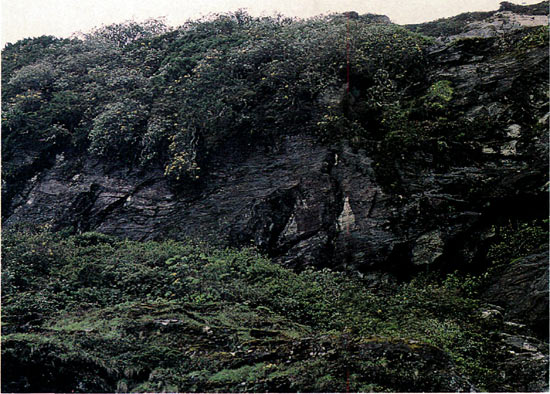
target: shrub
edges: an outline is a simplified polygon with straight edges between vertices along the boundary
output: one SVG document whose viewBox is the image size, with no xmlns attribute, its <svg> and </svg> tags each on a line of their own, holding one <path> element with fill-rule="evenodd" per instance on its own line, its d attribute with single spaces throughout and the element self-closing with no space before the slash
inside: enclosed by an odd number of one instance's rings
<svg viewBox="0 0 550 394">
<path fill-rule="evenodd" d="M 319 337 L 319 343 L 336 341 L 340 338 L 392 338 L 434 345 L 444 350 L 465 374 L 481 384 L 494 383 L 496 374 L 491 363 L 492 343 L 476 316 L 480 303 L 474 298 L 478 278 L 453 274 L 441 281 L 434 275 L 421 275 L 404 284 L 386 283 L 383 291 L 373 291 L 369 282 L 351 274 L 324 269 L 320 271 L 308 269 L 298 273 L 273 263 L 252 249 L 216 249 L 199 242 L 145 242 L 123 241 L 97 233 L 74 235 L 50 232 L 46 229 L 22 228 L 3 232 L 2 263 L 3 331 L 3 354 L 18 355 L 16 339 L 30 330 L 49 333 L 40 337 L 57 343 L 56 357 L 96 365 L 108 387 L 118 382 L 128 389 L 175 387 L 182 391 L 223 388 L 231 391 L 244 381 L 250 389 L 269 389 L 282 380 L 296 388 L 334 388 L 345 383 L 341 376 L 332 380 L 334 365 L 326 362 L 333 359 L 306 355 L 279 364 L 276 354 L 286 354 L 297 345 Z M 248 369 L 241 365 L 253 365 L 261 353 L 275 359 Z M 4 380 L 10 388 L 24 372 L 12 372 Z M 29 336 L 25 346 L 35 346 L 40 361 L 43 347 Z"/>
<path fill-rule="evenodd" d="M 147 115 L 147 107 L 134 100 L 126 100 L 123 102 L 118 102 L 106 105 L 104 109 L 93 121 L 93 127 L 89 133 L 90 145 L 89 150 L 93 153 L 102 156 L 113 156 L 121 158 L 125 158 L 135 152 L 136 148 L 139 144 L 142 131 Z"/>
<path fill-rule="evenodd" d="M 488 252 L 488 258 L 495 266 L 507 264 L 514 259 L 538 252 L 547 248 L 548 244 L 548 221 L 534 220 L 536 221 L 523 222 L 512 224 L 495 226 L 493 230 L 498 233 L 498 241 L 492 244 Z"/>
</svg>

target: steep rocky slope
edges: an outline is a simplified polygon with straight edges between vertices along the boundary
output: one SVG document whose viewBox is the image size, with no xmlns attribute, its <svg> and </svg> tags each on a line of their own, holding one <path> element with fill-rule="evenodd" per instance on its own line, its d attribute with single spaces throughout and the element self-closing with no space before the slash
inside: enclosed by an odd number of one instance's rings
<svg viewBox="0 0 550 394">
<path fill-rule="evenodd" d="M 43 38 L 21 42 L 3 50 L 3 153 L 2 222 L 7 231 L 28 223 L 79 234 L 92 231 L 135 241 L 199 239 L 217 247 L 256 247 L 275 262 L 299 272 L 308 267 L 353 271 L 362 277 L 367 288 L 384 288 L 382 277 L 405 282 L 422 271 L 481 275 L 496 261 L 489 252 L 502 241 L 503 233 L 530 225 L 541 229 L 541 219 L 548 219 L 548 33 L 545 12 L 548 3 L 524 8 L 504 4 L 499 12 L 459 17 L 418 26 L 396 27 L 383 17 L 350 13 L 307 22 L 256 20 L 240 13 L 166 32 L 154 23 L 130 37 L 108 27 L 83 41 Z M 505 372 L 501 387 L 512 390 L 537 390 L 546 388 L 548 322 L 547 253 L 539 245 L 506 252 L 513 265 L 491 267 L 478 298 L 484 302 L 485 325 L 501 334 L 495 341 L 513 356 L 499 363 Z M 354 352 L 368 358 L 380 351 L 415 364 L 416 357 L 429 363 L 421 366 L 414 390 L 474 390 L 474 386 L 460 372 L 439 382 L 421 382 L 425 376 L 447 368 L 447 356 L 438 349 L 382 339 L 364 343 L 357 339 Z M 275 359 L 284 359 L 298 345 L 301 358 L 317 345 L 301 333 L 297 342 L 284 342 Z M 301 390 L 284 379 L 268 380 L 265 386 L 243 386 L 243 390 Z M 372 389 L 404 390 L 406 386 L 392 385 L 397 376 L 385 370 Z M 349 90 L 346 84 L 345 42 L 348 25 L 351 30 L 351 73 Z M 228 381 L 217 387 L 211 375 L 199 390 L 234 389 Z M 106 380 L 80 390 L 112 388 L 112 374 L 101 372 Z M 15 336 L 7 345 L 10 350 L 23 346 Z M 326 338 L 328 348 L 336 350 L 335 338 Z M 248 363 L 272 362 L 269 356 Z M 219 369 L 241 367 L 230 363 Z M 329 385 L 315 389 L 338 390 Z"/>
<path fill-rule="evenodd" d="M 208 170 L 198 182 L 175 189 L 155 160 L 140 168 L 79 153 L 76 157 L 70 149 L 41 151 L 42 148 L 19 146 L 13 152 L 8 138 L 4 148 L 5 167 L 14 168 L 18 176 L 4 175 L 3 220 L 6 226 L 17 222 L 50 223 L 57 228 L 72 226 L 79 231 L 93 230 L 141 240 L 192 236 L 233 245 L 255 244 L 281 261 L 294 265 L 351 265 L 361 270 L 376 268 L 405 270 L 439 261 L 449 265 L 470 263 L 483 254 L 483 235 L 492 224 L 514 218 L 543 217 L 547 211 L 547 194 L 543 191 L 547 178 L 547 106 L 548 56 L 546 42 L 532 42 L 540 30 L 521 31 L 494 37 L 478 37 L 456 40 L 449 44 L 434 44 L 427 49 L 425 79 L 414 83 L 432 87 L 443 81 L 449 86 L 450 97 L 438 117 L 411 121 L 428 131 L 426 136 L 410 130 L 382 139 L 370 134 L 360 143 L 345 141 L 320 142 L 318 137 L 299 133 L 280 133 L 267 145 L 238 146 L 241 140 L 225 141 L 222 150 L 208 157 Z M 355 95 L 347 116 L 352 120 L 366 103 L 362 83 L 356 76 Z M 340 94 L 336 91 L 331 98 L 339 106 Z M 3 131 L 9 139 L 10 126 Z"/>
</svg>

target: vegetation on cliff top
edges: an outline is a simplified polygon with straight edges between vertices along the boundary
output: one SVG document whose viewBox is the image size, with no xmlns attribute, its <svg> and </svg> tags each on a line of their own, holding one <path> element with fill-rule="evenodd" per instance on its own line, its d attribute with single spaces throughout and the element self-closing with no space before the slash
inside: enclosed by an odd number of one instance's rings
<svg viewBox="0 0 550 394">
<path fill-rule="evenodd" d="M 302 21 L 279 18 L 252 18 L 242 11 L 199 22 L 191 22 L 171 32 L 158 20 L 139 25 L 133 22 L 100 28 L 81 39 L 60 40 L 48 37 L 20 41 L 3 49 L 3 134 L 6 159 L 19 146 L 58 150 L 69 147 L 84 149 L 99 156 L 143 165 L 155 160 L 164 163 L 167 175 L 174 178 L 199 176 L 201 160 L 228 141 L 248 142 L 268 138 L 276 133 L 318 129 L 318 119 L 324 119 L 335 110 L 330 106 L 341 101 L 346 77 L 346 53 L 347 19 L 339 15 Z M 380 107 L 388 82 L 392 89 L 403 89 L 424 62 L 423 54 L 427 40 L 396 25 L 371 23 L 368 16 L 355 18 L 349 27 L 353 54 L 351 67 L 355 83 L 370 87 L 367 98 Z"/>
<path fill-rule="evenodd" d="M 442 37 L 455 35 L 463 32 L 467 25 L 471 23 L 484 20 L 489 18 L 500 12 L 506 11 L 515 13 L 521 15 L 548 15 L 549 5 L 549 1 L 543 1 L 537 4 L 527 5 L 519 5 L 504 1 L 500 3 L 500 7 L 498 11 L 477 12 L 467 12 L 453 17 L 440 19 L 430 22 L 419 24 L 413 24 L 405 26 L 412 31 L 434 37 Z"/>
<path fill-rule="evenodd" d="M 3 180 L 12 187 L 23 182 L 36 172 L 36 166 L 47 166 L 57 152 L 78 157 L 85 152 L 102 159 L 104 163 L 161 167 L 174 185 L 203 178 L 217 153 L 231 149 L 236 155 L 254 145 L 269 145 L 282 135 L 305 131 L 326 142 L 344 138 L 357 146 L 366 147 L 374 156 L 393 157 L 383 165 L 411 160 L 407 152 L 429 151 L 438 167 L 464 156 L 455 156 L 453 145 L 460 145 L 466 153 L 473 149 L 464 142 L 473 140 L 484 120 L 464 118 L 456 109 L 452 110 L 453 81 L 426 81 L 427 53 L 432 39 L 370 15 L 334 15 L 302 21 L 285 18 L 253 18 L 241 11 L 187 24 L 173 31 L 156 19 L 142 23 L 129 22 L 100 28 L 78 39 L 34 38 L 7 45 L 2 52 L 2 128 Z M 511 50 L 524 51 L 547 45 L 544 36 L 527 29 L 499 49 L 504 53 Z M 346 93 L 347 57 L 347 39 L 350 46 L 351 91 Z M 391 178 L 392 169 L 378 168 L 380 178 Z M 2 190 L 7 202 L 18 187 Z M 29 152 L 26 160 L 13 160 L 22 151 Z"/>
</svg>

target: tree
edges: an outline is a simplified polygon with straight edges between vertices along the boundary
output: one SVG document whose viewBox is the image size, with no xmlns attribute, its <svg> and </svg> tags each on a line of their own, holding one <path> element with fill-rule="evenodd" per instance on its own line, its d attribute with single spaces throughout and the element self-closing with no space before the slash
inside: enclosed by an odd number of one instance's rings
<svg viewBox="0 0 550 394">
<path fill-rule="evenodd" d="M 163 19 L 148 19 L 144 22 L 140 23 L 133 21 L 126 21 L 121 23 L 102 26 L 93 30 L 89 33 L 82 34 L 85 40 L 89 40 L 102 42 L 113 45 L 120 48 L 124 47 L 136 41 L 145 39 L 160 35 L 169 31 Z"/>
</svg>

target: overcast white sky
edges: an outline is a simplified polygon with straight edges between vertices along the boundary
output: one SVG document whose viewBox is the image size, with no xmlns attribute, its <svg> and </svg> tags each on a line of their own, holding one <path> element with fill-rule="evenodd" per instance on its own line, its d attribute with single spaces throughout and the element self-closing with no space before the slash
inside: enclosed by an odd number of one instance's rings
<svg viewBox="0 0 550 394">
<path fill-rule="evenodd" d="M 375 13 L 387 15 L 396 23 L 402 24 L 423 22 L 470 11 L 484 11 L 498 9 L 501 0 L 1 0 L 1 43 L 2 47 L 8 42 L 14 42 L 22 38 L 49 35 L 66 37 L 77 31 L 88 31 L 94 27 L 132 19 L 140 21 L 150 18 L 165 16 L 168 24 L 176 26 L 182 24 L 189 19 L 196 19 L 209 13 L 233 11 L 239 8 L 246 8 L 251 15 L 271 15 L 277 12 L 290 16 L 308 17 L 331 12 L 356 11 L 360 13 Z M 519 4 L 535 4 L 541 0 L 520 0 L 511 2 Z"/>
</svg>

